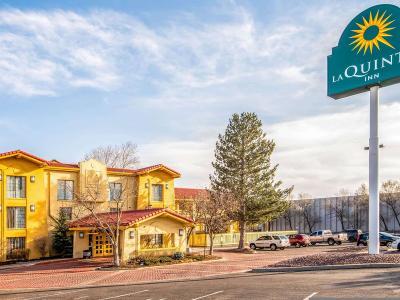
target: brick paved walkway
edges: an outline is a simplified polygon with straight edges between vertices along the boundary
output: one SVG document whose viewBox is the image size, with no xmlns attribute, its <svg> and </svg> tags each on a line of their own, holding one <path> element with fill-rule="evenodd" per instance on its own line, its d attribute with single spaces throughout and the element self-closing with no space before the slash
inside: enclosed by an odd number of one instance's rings
<svg viewBox="0 0 400 300">
<path fill-rule="evenodd" d="M 215 254 L 223 258 L 220 260 L 164 266 L 148 267 L 138 269 L 120 270 L 96 270 L 97 267 L 108 264 L 108 260 L 101 259 L 87 261 L 74 259 L 60 260 L 52 260 L 40 262 L 32 265 L 23 265 L 12 268 L 0 270 L 0 290 L 39 288 L 48 288 L 71 287 L 93 285 L 100 285 L 133 283 L 149 281 L 180 279 L 191 279 L 237 272 L 244 272 L 253 268 L 262 267 L 290 258 L 333 250 L 335 247 L 321 246 L 296 249 L 292 248 L 281 251 L 260 250 L 255 254 L 247 254 L 237 253 L 227 250 L 217 250 Z"/>
</svg>

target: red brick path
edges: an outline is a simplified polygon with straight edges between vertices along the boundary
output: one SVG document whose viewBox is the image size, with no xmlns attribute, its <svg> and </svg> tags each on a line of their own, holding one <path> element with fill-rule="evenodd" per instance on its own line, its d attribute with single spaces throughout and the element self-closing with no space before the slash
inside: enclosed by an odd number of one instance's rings
<svg viewBox="0 0 400 300">
<path fill-rule="evenodd" d="M 0 290 L 20 289 L 31 288 L 48 288 L 71 287 L 93 285 L 101 285 L 131 283 L 150 281 L 180 279 L 190 279 L 236 272 L 243 272 L 253 268 L 262 267 L 283 260 L 294 257 L 323 252 L 327 250 L 333 250 L 333 247 L 323 246 L 318 247 L 311 247 L 298 249 L 292 248 L 281 251 L 260 250 L 255 254 L 245 254 L 219 250 L 214 253 L 218 256 L 222 256 L 222 260 L 204 262 L 142 268 L 138 269 L 120 270 L 96 270 L 97 267 L 108 264 L 107 260 L 102 259 L 88 261 L 73 259 L 44 261 L 32 265 L 18 266 L 8 269 L 0 270 Z"/>
</svg>

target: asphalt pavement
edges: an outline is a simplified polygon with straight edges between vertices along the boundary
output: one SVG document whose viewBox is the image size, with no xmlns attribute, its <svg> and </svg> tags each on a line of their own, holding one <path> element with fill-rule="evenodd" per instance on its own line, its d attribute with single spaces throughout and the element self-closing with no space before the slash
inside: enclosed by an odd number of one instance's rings
<svg viewBox="0 0 400 300">
<path fill-rule="evenodd" d="M 125 299 L 150 300 L 183 300 L 250 299 L 334 299 L 338 298 L 357 299 L 370 299 L 385 298 L 400 299 L 400 268 L 396 269 L 378 269 L 344 270 L 309 272 L 260 274 L 249 273 L 195 280 L 168 282 L 158 282 L 146 284 L 100 287 L 83 287 L 79 289 L 49 290 L 48 291 L 16 293 L 0 296 L 0 299 L 27 300 L 53 299 L 98 300 Z"/>
</svg>

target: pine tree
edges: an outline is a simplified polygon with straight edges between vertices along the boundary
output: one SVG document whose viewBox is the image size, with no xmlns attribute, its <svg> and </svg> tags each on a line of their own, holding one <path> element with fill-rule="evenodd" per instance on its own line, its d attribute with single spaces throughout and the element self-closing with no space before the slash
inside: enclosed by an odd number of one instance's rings
<svg viewBox="0 0 400 300">
<path fill-rule="evenodd" d="M 263 131 L 261 122 L 255 113 L 243 113 L 241 114 L 234 114 L 230 119 L 224 135 L 219 135 L 215 151 L 215 159 L 213 163 L 214 173 L 210 176 L 212 188 L 221 192 L 228 193 L 233 196 L 235 203 L 227 204 L 227 206 L 232 208 L 231 215 L 232 220 L 239 223 L 240 236 L 239 245 L 240 249 L 244 248 L 244 237 L 247 224 L 255 224 L 269 221 L 281 215 L 287 208 L 287 203 L 285 200 L 291 192 L 293 188 L 281 189 L 282 181 L 275 181 L 275 175 L 278 165 L 272 166 L 270 159 L 275 147 L 274 141 L 267 139 L 266 135 Z"/>
<path fill-rule="evenodd" d="M 55 222 L 55 227 L 53 233 L 53 248 L 56 252 L 58 254 L 63 255 L 65 254 L 67 249 L 71 247 L 71 241 L 68 235 L 69 228 L 68 227 L 68 220 L 66 215 L 61 211 L 59 212 L 58 218 L 54 220 Z"/>
</svg>

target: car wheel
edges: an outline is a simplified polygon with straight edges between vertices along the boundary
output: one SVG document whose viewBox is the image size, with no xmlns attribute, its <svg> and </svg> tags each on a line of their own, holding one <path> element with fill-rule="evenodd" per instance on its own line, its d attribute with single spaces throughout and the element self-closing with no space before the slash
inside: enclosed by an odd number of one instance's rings
<svg viewBox="0 0 400 300">
<path fill-rule="evenodd" d="M 315 242 L 311 242 L 311 245 L 314 246 L 317 244 Z"/>
<path fill-rule="evenodd" d="M 392 241 L 391 243 L 390 241 L 386 243 L 386 246 L 387 248 L 391 248 L 392 244 Z"/>
<path fill-rule="evenodd" d="M 255 244 L 250 244 L 250 248 L 253 250 L 256 250 L 257 248 Z"/>
<path fill-rule="evenodd" d="M 271 244 L 270 248 L 273 252 L 274 251 L 278 248 L 277 247 L 275 244 Z"/>
<path fill-rule="evenodd" d="M 328 239 L 328 245 L 333 246 L 335 243 L 334 239 Z"/>
<path fill-rule="evenodd" d="M 400 243 L 398 243 L 397 248 L 398 251 L 400 251 Z"/>
<path fill-rule="evenodd" d="M 296 248 L 300 248 L 301 246 L 302 245 L 298 242 L 296 242 L 295 246 Z"/>
<path fill-rule="evenodd" d="M 335 243 L 338 245 L 341 245 L 342 243 L 343 242 L 339 241 Z"/>
<path fill-rule="evenodd" d="M 285 250 L 285 248 L 283 247 L 281 247 L 280 250 Z"/>
</svg>

